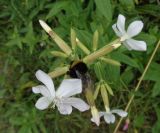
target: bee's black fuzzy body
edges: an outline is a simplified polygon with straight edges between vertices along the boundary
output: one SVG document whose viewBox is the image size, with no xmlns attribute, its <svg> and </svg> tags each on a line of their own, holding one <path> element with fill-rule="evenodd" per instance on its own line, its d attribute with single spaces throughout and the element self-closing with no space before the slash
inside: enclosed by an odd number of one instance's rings
<svg viewBox="0 0 160 133">
<path fill-rule="evenodd" d="M 85 75 L 88 70 L 87 65 L 81 61 L 74 61 L 76 62 L 71 62 L 71 65 L 69 70 L 67 74 L 71 76 L 69 77 L 76 78 L 81 78 L 78 76 L 83 75 Z"/>
<path fill-rule="evenodd" d="M 82 80 L 83 88 L 83 90 L 85 90 L 89 88 L 91 89 L 93 86 L 93 85 L 90 74 L 88 73 L 88 69 L 86 64 L 84 62 L 80 61 L 73 61 L 75 62 L 71 62 L 71 65 L 69 71 L 66 73 L 71 76 L 70 77 L 74 78 L 78 78 Z"/>
</svg>

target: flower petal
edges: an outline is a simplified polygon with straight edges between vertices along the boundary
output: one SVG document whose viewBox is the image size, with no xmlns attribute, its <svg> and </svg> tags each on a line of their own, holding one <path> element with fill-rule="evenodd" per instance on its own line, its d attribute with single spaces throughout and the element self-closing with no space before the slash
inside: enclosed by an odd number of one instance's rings
<svg viewBox="0 0 160 133">
<path fill-rule="evenodd" d="M 60 98 L 63 97 L 70 97 L 71 96 L 82 92 L 82 83 L 80 79 L 67 79 L 63 80 L 60 86 L 56 92 L 56 96 Z"/>
<path fill-rule="evenodd" d="M 127 30 L 127 35 L 131 37 L 130 38 L 134 36 L 135 36 L 140 33 L 143 27 L 143 22 L 141 21 L 135 21 L 133 22 L 129 25 L 129 26 Z"/>
<path fill-rule="evenodd" d="M 115 116 L 114 115 L 110 113 L 106 113 L 104 116 L 104 119 L 106 123 L 111 124 L 109 123 L 114 123 L 115 121 Z"/>
<path fill-rule="evenodd" d="M 68 115 L 71 114 L 72 110 L 72 106 L 70 105 L 65 104 L 61 103 L 55 105 L 57 106 L 60 113 L 64 115 Z"/>
<path fill-rule="evenodd" d="M 50 93 L 46 87 L 42 85 L 40 85 L 38 86 L 32 87 L 32 89 L 33 93 L 38 94 L 36 93 L 41 93 L 42 95 L 46 97 L 50 97 Z"/>
<path fill-rule="evenodd" d="M 91 106 L 91 110 L 92 116 L 91 121 L 95 123 L 98 127 L 100 123 L 100 119 L 98 111 L 95 106 Z"/>
<path fill-rule="evenodd" d="M 37 85 L 39 86 L 32 87 L 32 92 L 36 94 L 41 93 L 40 88 L 45 88 L 45 86 L 41 85 Z"/>
<path fill-rule="evenodd" d="M 122 117 L 126 117 L 128 113 L 120 109 L 115 109 L 110 112 L 115 113 Z"/>
<path fill-rule="evenodd" d="M 111 116 L 111 120 L 110 118 L 112 124 L 113 123 L 115 122 L 115 117 L 112 113 Z"/>
<path fill-rule="evenodd" d="M 125 46 L 128 45 L 130 51 L 131 50 L 144 51 L 148 50 L 147 49 L 146 43 L 144 41 L 140 41 L 132 39 L 127 39 L 129 40 L 126 40 L 127 45 L 126 43 Z"/>
<path fill-rule="evenodd" d="M 122 35 L 126 33 L 125 28 L 125 17 L 124 16 L 120 14 L 118 17 L 117 23 L 117 27 L 119 31 Z"/>
<path fill-rule="evenodd" d="M 99 116 L 100 118 L 106 114 L 106 112 L 99 112 Z"/>
<path fill-rule="evenodd" d="M 113 25 L 112 26 L 112 27 L 117 36 L 120 37 L 122 36 L 121 32 L 117 29 L 117 25 L 115 24 Z"/>
<path fill-rule="evenodd" d="M 62 103 L 70 105 L 79 110 L 82 112 L 88 110 L 90 108 L 89 105 L 85 103 L 82 99 L 78 98 L 70 97 L 71 98 L 67 98 L 63 99 Z"/>
<path fill-rule="evenodd" d="M 54 97 L 55 95 L 55 91 L 53 82 L 50 76 L 48 75 L 44 72 L 40 70 L 39 69 L 36 73 L 36 75 L 37 79 L 46 85 L 46 86 L 49 90 L 50 94 Z"/>
<path fill-rule="evenodd" d="M 51 101 L 48 101 L 50 100 L 46 97 L 42 97 L 38 99 L 35 105 L 37 109 L 42 110 L 46 109 L 47 107 L 48 109 L 49 104 L 50 106 Z"/>
<path fill-rule="evenodd" d="M 127 40 L 123 41 L 123 45 L 129 50 L 133 50 L 132 49 L 128 43 L 125 41 Z"/>
<path fill-rule="evenodd" d="M 99 121 L 100 118 L 106 114 L 106 112 L 99 112 L 98 114 L 100 115 L 97 117 L 97 121 Z M 98 127 L 99 126 L 99 122 L 96 122 L 96 120 L 93 116 L 91 119 L 91 121 L 97 123 Z"/>
</svg>

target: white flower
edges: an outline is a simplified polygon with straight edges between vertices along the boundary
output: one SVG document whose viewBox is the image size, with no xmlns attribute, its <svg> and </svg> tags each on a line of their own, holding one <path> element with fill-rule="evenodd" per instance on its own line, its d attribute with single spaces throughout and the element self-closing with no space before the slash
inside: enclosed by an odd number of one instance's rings
<svg viewBox="0 0 160 133">
<path fill-rule="evenodd" d="M 100 123 L 100 119 L 98 111 L 96 107 L 95 106 L 91 106 L 91 110 L 92 116 L 91 121 L 94 122 L 98 127 Z"/>
<path fill-rule="evenodd" d="M 118 17 L 117 23 L 112 26 L 113 30 L 115 31 L 116 35 L 120 37 L 122 39 L 119 41 L 123 42 L 124 45 L 130 50 L 145 51 L 146 51 L 147 47 L 146 48 L 146 43 L 143 41 L 139 41 L 131 38 L 139 34 L 141 31 L 143 27 L 143 22 L 141 21 L 135 21 L 131 23 L 128 27 L 127 32 L 125 29 L 125 18 L 124 16 L 120 14 Z"/>
<path fill-rule="evenodd" d="M 108 111 L 104 112 L 99 112 L 99 117 L 102 118 L 100 117 L 104 116 L 104 119 L 106 123 L 111 124 L 109 123 L 114 123 L 115 121 L 115 117 L 114 113 L 122 117 L 126 117 L 128 113 L 120 109 L 116 109 L 112 110 L 108 109 Z"/>
<path fill-rule="evenodd" d="M 45 85 L 40 85 L 32 88 L 32 91 L 35 93 L 41 93 L 42 95 L 42 97 L 38 99 L 38 100 L 35 105 L 39 110 L 43 110 L 49 107 L 49 106 L 55 108 L 53 107 L 57 106 L 60 113 L 65 115 L 67 114 L 71 114 L 72 110 L 72 107 L 76 108 L 82 112 L 89 109 L 89 107 L 84 101 L 79 98 L 71 97 L 72 96 L 76 94 L 78 94 L 82 92 L 82 84 L 80 79 L 67 79 L 63 80 L 61 84 L 57 90 L 55 91 L 54 85 L 52 80 L 51 77 L 42 71 L 40 70 L 39 69 L 36 73 L 36 75 L 37 79 L 43 83 Z"/>
</svg>

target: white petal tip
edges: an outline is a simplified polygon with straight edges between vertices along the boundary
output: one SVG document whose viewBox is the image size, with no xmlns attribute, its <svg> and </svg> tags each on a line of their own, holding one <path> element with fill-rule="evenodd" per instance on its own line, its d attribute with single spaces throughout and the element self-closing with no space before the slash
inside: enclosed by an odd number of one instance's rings
<svg viewBox="0 0 160 133">
<path fill-rule="evenodd" d="M 39 70 L 36 71 L 36 74 L 43 73 L 45 73 L 43 71 L 39 69 Z"/>
<path fill-rule="evenodd" d="M 147 51 L 147 46 L 146 42 L 142 41 L 143 47 L 142 51 L 143 49 L 143 51 Z"/>
<path fill-rule="evenodd" d="M 90 108 L 90 106 L 88 104 L 86 108 L 87 108 L 88 111 Z"/>
<path fill-rule="evenodd" d="M 124 15 L 120 14 L 119 13 L 118 18 L 122 18 L 125 19 Z"/>
<path fill-rule="evenodd" d="M 57 106 L 60 113 L 60 114 L 65 115 L 70 115 L 72 112 L 72 107 L 67 105 L 68 106 L 62 105 L 57 105 L 59 106 L 55 105 Z"/>
<path fill-rule="evenodd" d="M 90 109 L 90 105 L 89 107 L 87 104 L 82 108 L 84 109 L 80 111 L 83 112 Z"/>
<path fill-rule="evenodd" d="M 39 22 L 43 29 L 48 33 L 51 31 L 52 31 L 50 27 L 42 20 L 39 20 Z"/>
<path fill-rule="evenodd" d="M 137 21 L 137 23 L 139 23 L 142 27 L 144 25 L 142 21 Z"/>
<path fill-rule="evenodd" d="M 68 113 L 70 112 L 64 113 L 59 112 L 61 113 L 60 114 L 65 115 L 69 115 L 73 112 Z"/>
<path fill-rule="evenodd" d="M 142 21 L 135 21 L 137 22 L 137 26 L 138 24 L 140 28 L 141 26 L 141 30 L 142 29 L 144 25 Z"/>
<path fill-rule="evenodd" d="M 39 110 L 45 110 L 45 108 L 38 107 L 40 106 L 36 104 L 35 103 L 35 107 Z"/>
<path fill-rule="evenodd" d="M 41 70 L 37 70 L 35 74 L 37 78 L 37 79 L 43 74 L 45 73 Z"/>
<path fill-rule="evenodd" d="M 126 117 L 128 114 L 127 112 L 123 112 L 122 117 Z"/>
<path fill-rule="evenodd" d="M 40 92 L 36 87 L 32 87 L 32 92 L 36 94 L 36 93 L 40 93 Z"/>
<path fill-rule="evenodd" d="M 147 49 L 147 47 L 146 42 L 137 40 L 130 38 L 132 39 L 128 39 L 124 42 L 123 43 L 126 47 L 128 50 L 132 50 L 141 51 L 146 51 Z"/>
<path fill-rule="evenodd" d="M 49 105 L 51 102 L 50 100 L 49 102 L 47 97 L 42 97 L 40 98 L 39 98 L 35 105 L 35 106 L 37 109 L 42 110 L 47 109 Z"/>
<path fill-rule="evenodd" d="M 95 123 L 98 127 L 100 124 L 100 122 Z"/>
<path fill-rule="evenodd" d="M 131 37 L 129 38 L 131 38 L 137 35 L 142 31 L 143 25 L 144 25 L 142 21 L 133 21 L 128 27 L 127 31 L 127 35 Z"/>
<path fill-rule="evenodd" d="M 41 78 L 45 76 L 44 75 L 48 76 L 48 74 L 41 70 L 37 70 L 35 76 L 36 74 L 37 79 L 41 77 Z"/>
<path fill-rule="evenodd" d="M 100 121 L 95 119 L 92 117 L 91 120 L 93 122 L 98 126 L 100 125 Z"/>
<path fill-rule="evenodd" d="M 125 117 L 129 114 L 127 112 L 121 109 L 115 109 L 110 112 L 118 114 L 120 117 Z"/>
<path fill-rule="evenodd" d="M 76 108 L 78 109 L 82 112 L 89 110 L 91 108 L 87 105 L 89 104 L 86 104 L 84 101 L 83 104 L 81 102 L 82 106 L 81 104 L 82 107 L 80 108 Z"/>
</svg>

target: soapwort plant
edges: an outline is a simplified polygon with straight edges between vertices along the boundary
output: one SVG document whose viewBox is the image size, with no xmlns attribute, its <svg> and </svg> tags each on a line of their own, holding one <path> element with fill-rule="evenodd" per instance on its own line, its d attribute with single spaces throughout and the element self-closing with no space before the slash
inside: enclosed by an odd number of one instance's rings
<svg viewBox="0 0 160 133">
<path fill-rule="evenodd" d="M 55 42 L 61 51 L 52 51 L 51 54 L 55 57 L 67 59 L 68 63 L 64 63 L 64 66 L 61 66 L 52 71 L 48 73 L 48 75 L 41 71 L 37 71 L 36 75 L 41 73 L 44 76 L 36 76 L 41 82 L 45 84 L 45 86 L 41 86 L 33 87 L 33 93 L 40 93 L 44 96 L 37 101 L 36 106 L 39 109 L 45 109 L 49 107 L 57 106 L 61 114 L 70 114 L 72 111 L 72 107 L 74 107 L 81 111 L 87 111 L 90 106 L 92 116 L 91 121 L 95 123 L 98 127 L 100 123 L 100 118 L 103 116 L 106 123 L 109 124 L 115 122 L 115 113 L 121 117 L 127 117 L 127 112 L 120 109 L 111 109 L 109 102 L 109 97 L 114 97 L 114 93 L 111 87 L 105 77 L 110 75 L 104 75 L 105 70 L 103 66 L 105 66 L 108 64 L 119 66 L 122 65 L 118 61 L 111 59 L 107 57 L 112 51 L 117 50 L 120 46 L 124 45 L 128 50 L 145 51 L 147 50 L 146 42 L 133 39 L 134 36 L 138 35 L 141 31 L 143 27 L 143 21 L 135 21 L 130 24 L 126 31 L 125 24 L 125 17 L 120 14 L 116 23 L 112 27 L 115 33 L 118 37 L 117 39 L 111 42 L 100 48 L 98 48 L 99 40 L 99 32 L 95 31 L 93 38 L 92 48 L 87 48 L 87 45 L 83 44 L 79 39 L 76 34 L 75 30 L 71 27 L 71 45 L 69 45 L 58 35 L 42 20 L 39 20 L 39 22 L 42 27 L 50 36 Z M 62 82 L 61 87 L 55 92 L 53 82 L 52 82 L 51 78 L 57 78 L 64 75 L 64 78 L 72 78 L 70 79 L 65 79 Z M 75 94 L 81 93 L 83 91 L 86 97 L 87 102 L 89 106 L 81 99 L 76 100 L 71 96 Z M 95 101 L 100 101 L 98 95 L 100 95 L 103 101 L 104 105 L 105 111 L 99 111 Z M 81 50 L 83 56 L 80 56 L 78 50 Z M 89 73 L 89 70 L 95 70 L 92 73 L 93 76 Z M 71 92 L 71 94 L 66 96 L 65 92 Z M 66 103 L 67 99 L 71 102 Z M 62 94 L 60 98 L 59 96 L 60 92 Z M 44 101 L 39 101 L 43 98 Z M 94 81 L 92 77 L 96 78 Z M 64 82 L 66 82 L 66 86 L 65 87 Z M 45 79 L 46 76 L 49 79 Z M 52 94 L 51 91 L 55 93 Z"/>
</svg>

